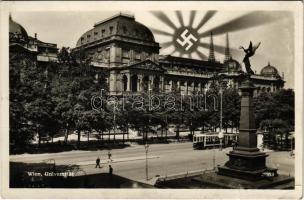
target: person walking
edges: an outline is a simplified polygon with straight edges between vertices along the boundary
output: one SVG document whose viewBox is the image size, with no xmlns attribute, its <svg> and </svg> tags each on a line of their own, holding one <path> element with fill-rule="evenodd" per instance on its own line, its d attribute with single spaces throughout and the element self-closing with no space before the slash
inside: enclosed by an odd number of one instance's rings
<svg viewBox="0 0 304 200">
<path fill-rule="evenodd" d="M 100 158 L 98 156 L 96 160 L 96 164 L 95 168 L 97 168 L 97 165 L 100 169 L 101 168 L 100 163 Z"/>
<path fill-rule="evenodd" d="M 109 150 L 108 152 L 108 156 L 109 162 L 112 162 L 111 156 L 112 156 L 111 152 Z"/>
<path fill-rule="evenodd" d="M 109 165 L 109 175 L 112 175 L 113 173 L 113 169 L 111 165 Z"/>
</svg>

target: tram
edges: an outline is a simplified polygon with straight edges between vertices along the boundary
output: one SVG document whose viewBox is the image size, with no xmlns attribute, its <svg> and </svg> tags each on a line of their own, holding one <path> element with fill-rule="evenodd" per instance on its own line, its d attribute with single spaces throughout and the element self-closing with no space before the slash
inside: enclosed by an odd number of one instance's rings
<svg viewBox="0 0 304 200">
<path fill-rule="evenodd" d="M 212 132 L 214 133 L 207 133 L 195 134 L 193 137 L 193 148 L 196 149 L 219 148 L 221 144 L 220 145 L 220 141 L 219 134 L 216 132 Z M 237 141 L 237 134 L 233 133 L 224 133 L 224 135 L 222 141 L 222 147 L 227 147 L 232 146 L 233 141 Z"/>
</svg>

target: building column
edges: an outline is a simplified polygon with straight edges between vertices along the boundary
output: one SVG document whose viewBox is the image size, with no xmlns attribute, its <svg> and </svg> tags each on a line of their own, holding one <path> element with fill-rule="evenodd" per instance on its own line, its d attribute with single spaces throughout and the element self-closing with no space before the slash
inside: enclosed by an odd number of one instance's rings
<svg viewBox="0 0 304 200">
<path fill-rule="evenodd" d="M 170 92 L 174 91 L 173 90 L 173 81 L 171 80 L 170 79 L 169 84 Z"/>
<path fill-rule="evenodd" d="M 148 76 L 149 78 L 148 87 L 148 91 L 153 90 L 154 84 L 154 75 L 150 75 Z"/>
<path fill-rule="evenodd" d="M 160 76 L 159 90 L 160 92 L 164 92 L 165 88 L 164 90 L 164 84 L 165 86 L 164 81 L 164 77 L 162 76 Z"/>
<path fill-rule="evenodd" d="M 181 91 L 180 82 L 181 81 L 177 81 L 177 89 L 179 93 Z"/>
<path fill-rule="evenodd" d="M 137 85 L 137 90 L 138 92 L 142 92 L 143 87 L 142 89 L 142 83 L 143 75 L 139 74 L 136 76 L 138 76 Z"/>
<path fill-rule="evenodd" d="M 198 88 L 197 88 L 199 93 L 201 94 L 202 91 L 201 82 L 198 83 Z"/>
<path fill-rule="evenodd" d="M 131 80 L 130 79 L 131 77 L 130 73 L 128 73 L 126 74 L 127 78 L 127 90 L 128 92 L 132 90 L 130 90 L 131 86 Z"/>
</svg>

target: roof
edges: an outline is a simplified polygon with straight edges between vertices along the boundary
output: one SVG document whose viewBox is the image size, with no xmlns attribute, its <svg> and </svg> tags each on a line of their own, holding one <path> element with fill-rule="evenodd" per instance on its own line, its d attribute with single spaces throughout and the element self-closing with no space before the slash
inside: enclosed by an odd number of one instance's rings
<svg viewBox="0 0 304 200">
<path fill-rule="evenodd" d="M 240 64 L 237 60 L 235 60 L 230 57 L 230 59 L 224 62 L 224 67 L 223 72 L 233 73 L 234 72 L 242 72 L 242 68 Z"/>
<path fill-rule="evenodd" d="M 112 69 L 136 69 L 149 70 L 158 71 L 162 72 L 166 70 L 164 69 L 156 63 L 150 60 L 145 60 L 140 62 L 130 64 L 128 65 L 124 65 L 119 67 L 115 67 Z"/>
<path fill-rule="evenodd" d="M 111 39 L 112 36 L 119 36 L 123 38 L 128 38 L 143 41 L 156 43 L 155 42 L 154 36 L 150 29 L 138 22 L 136 22 L 134 16 L 123 14 L 120 13 L 111 17 L 96 23 L 93 28 L 86 32 L 81 36 L 77 42 L 76 47 L 77 47 L 91 43 L 95 41 Z"/>
<path fill-rule="evenodd" d="M 161 55 L 159 59 L 159 63 L 165 63 L 180 64 L 186 67 L 187 66 L 189 66 L 194 67 L 192 66 L 201 67 L 209 67 L 213 69 L 221 69 L 223 68 L 223 64 L 219 62 L 214 62 L 202 60 L 187 58 L 171 56 L 172 55 Z"/>
<path fill-rule="evenodd" d="M 28 39 L 28 35 L 25 29 L 18 23 L 12 20 L 12 18 L 10 15 L 9 20 L 9 27 L 10 41 L 13 40 L 27 41 Z"/>
<path fill-rule="evenodd" d="M 269 62 L 268 65 L 263 68 L 262 69 L 260 73 L 262 76 L 273 77 L 280 77 L 278 70 L 273 66 L 269 65 L 271 64 Z"/>
</svg>

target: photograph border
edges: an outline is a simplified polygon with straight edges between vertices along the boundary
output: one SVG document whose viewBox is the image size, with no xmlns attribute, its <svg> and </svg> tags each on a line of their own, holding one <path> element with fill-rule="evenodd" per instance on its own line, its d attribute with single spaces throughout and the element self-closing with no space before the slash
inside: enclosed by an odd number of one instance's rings
<svg viewBox="0 0 304 200">
<path fill-rule="evenodd" d="M 303 6 L 302 2 L 273 1 L 261 2 L 231 2 L 189 1 L 185 2 L 175 1 L 155 1 L 151 2 L 131 1 L 115 2 L 111 1 L 99 2 L 86 2 L 76 1 L 60 2 L 56 1 L 44 2 L 0 2 L 0 22 L 1 26 L 0 39 L 0 81 L 1 79 L 0 87 L 1 101 L 0 108 L 1 112 L 0 119 L 1 135 L 0 133 L 1 156 L 1 195 L 5 198 L 74 198 L 78 199 L 82 198 L 123 199 L 133 198 L 146 199 L 208 199 L 245 198 L 264 199 L 268 198 L 279 199 L 297 199 L 302 197 L 303 181 Z M 9 13 L 24 11 L 26 12 L 47 11 L 79 11 L 83 12 L 108 10 L 128 10 L 132 11 L 147 10 L 190 10 L 197 9 L 201 7 L 205 10 L 220 10 L 231 11 L 236 10 L 240 11 L 261 10 L 269 11 L 278 10 L 286 10 L 294 12 L 295 27 L 294 36 L 295 60 L 294 70 L 295 112 L 295 151 L 295 186 L 294 190 L 268 190 L 220 189 L 99 189 L 17 189 L 9 188 L 9 60 L 8 62 L 9 44 L 8 33 Z"/>
</svg>

